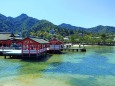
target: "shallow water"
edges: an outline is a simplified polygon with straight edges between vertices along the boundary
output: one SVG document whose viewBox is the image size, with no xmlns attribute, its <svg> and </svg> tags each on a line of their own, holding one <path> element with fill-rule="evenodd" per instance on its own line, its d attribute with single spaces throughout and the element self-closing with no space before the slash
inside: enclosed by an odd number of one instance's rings
<svg viewBox="0 0 115 86">
<path fill-rule="evenodd" d="M 0 85 L 13 86 L 18 86 L 16 85 L 22 86 L 23 83 L 23 86 L 28 84 L 30 86 L 38 86 L 38 84 L 42 86 L 47 86 L 48 84 L 51 86 L 57 85 L 58 86 L 115 86 L 115 47 L 111 46 L 90 46 L 92 47 L 87 47 L 87 52 L 69 52 L 65 54 L 59 55 L 53 55 L 43 59 L 39 61 L 20 60 L 18 59 L 3 59 L 3 57 L 0 57 Z M 30 84 L 31 82 L 35 84 Z M 7 79 L 7 83 L 5 82 Z M 16 84 L 12 84 L 12 83 L 16 83 Z"/>
</svg>

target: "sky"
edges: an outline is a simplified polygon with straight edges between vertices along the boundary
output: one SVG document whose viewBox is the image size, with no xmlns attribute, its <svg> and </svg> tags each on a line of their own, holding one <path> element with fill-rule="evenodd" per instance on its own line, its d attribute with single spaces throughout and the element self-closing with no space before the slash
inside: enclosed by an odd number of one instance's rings
<svg viewBox="0 0 115 86">
<path fill-rule="evenodd" d="M 84 27 L 87 28 L 94 27 L 99 25 L 110 26 L 115 26 L 115 0 L 0 0 L 0 13 L 8 17 L 8 16 L 15 17 L 19 16 L 20 14 L 24 13 L 31 17 L 39 19 L 39 20 L 44 19 L 49 21 L 57 25 L 62 24 L 60 23 L 65 23 L 70 24 L 76 26 Z"/>
</svg>

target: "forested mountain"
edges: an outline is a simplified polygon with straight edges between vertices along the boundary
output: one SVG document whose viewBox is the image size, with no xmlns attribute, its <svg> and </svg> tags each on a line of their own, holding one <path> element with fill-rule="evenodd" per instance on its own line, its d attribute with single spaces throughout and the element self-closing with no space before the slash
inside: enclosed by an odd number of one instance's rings
<svg viewBox="0 0 115 86">
<path fill-rule="evenodd" d="M 30 30 L 34 25 L 35 24 L 40 20 L 34 19 L 36 18 L 29 17 L 25 14 L 21 14 L 21 15 L 15 18 L 10 17 L 6 17 L 1 14 L 0 15 L 0 30 L 3 31 L 8 31 L 12 32 L 13 30 L 13 32 L 17 31 L 21 31 L 21 29 L 26 30 Z"/>
<path fill-rule="evenodd" d="M 8 20 L 11 18 L 8 18 L 5 16 L 1 14 L 0 15 L 0 30 L 1 32 L 6 31 L 6 32 L 11 30 L 12 29 L 13 23 L 10 21 Z"/>
<path fill-rule="evenodd" d="M 65 36 L 69 34 L 73 34 L 73 31 L 70 29 L 68 30 L 64 28 L 59 27 L 56 25 L 55 25 L 52 23 L 46 20 L 40 20 L 30 17 L 25 14 L 21 14 L 21 15 L 15 18 L 11 17 L 7 17 L 1 14 L 0 15 L 0 32 L 12 32 L 17 33 L 22 32 L 24 36 L 30 35 L 37 36 L 41 36 L 45 35 L 45 36 L 50 34 L 51 31 L 55 31 L 53 32 L 58 35 Z"/>
<path fill-rule="evenodd" d="M 73 30 L 84 31 L 94 33 L 115 33 L 115 27 L 109 26 L 104 26 L 100 25 L 95 27 L 89 28 L 85 28 L 73 26 L 72 25 L 63 23 L 64 24 L 59 25 L 59 27 L 60 27 Z"/>
<path fill-rule="evenodd" d="M 115 33 L 115 27 L 109 26 L 104 26 L 101 25 L 87 29 L 88 32 L 97 33 Z"/>
<path fill-rule="evenodd" d="M 73 26 L 72 25 L 63 23 L 64 24 L 59 25 L 55 25 L 52 23 L 46 20 L 40 20 L 30 17 L 25 14 L 21 14 L 20 16 L 14 18 L 12 17 L 7 17 L 1 14 L 0 15 L 0 32 L 12 32 L 17 33 L 21 32 L 26 36 L 28 35 L 39 36 L 43 37 L 44 35 L 45 37 L 48 36 L 46 37 L 50 36 L 49 34 L 53 32 L 55 34 L 59 36 L 64 36 L 62 37 L 74 34 L 76 32 L 82 32 L 80 31 L 95 33 L 115 33 L 115 27 L 105 26 L 101 26 L 101 25 L 96 27 L 90 28 L 85 28 Z"/>
<path fill-rule="evenodd" d="M 69 24 L 61 23 L 63 24 L 59 25 L 59 27 L 69 29 L 79 31 L 83 31 L 84 30 L 85 32 L 86 28 L 79 27 L 73 26 Z"/>
</svg>

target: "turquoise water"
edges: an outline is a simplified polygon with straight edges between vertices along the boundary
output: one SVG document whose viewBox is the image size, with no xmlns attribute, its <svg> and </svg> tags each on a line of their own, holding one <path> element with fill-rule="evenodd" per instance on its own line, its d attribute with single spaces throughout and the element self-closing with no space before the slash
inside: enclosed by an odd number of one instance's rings
<svg viewBox="0 0 115 86">
<path fill-rule="evenodd" d="M 17 76 L 17 77 L 21 75 L 26 75 L 28 76 L 32 74 L 38 74 L 40 75 L 38 78 L 42 77 L 43 78 L 51 79 L 60 80 L 66 83 L 67 85 L 68 86 L 115 86 L 115 47 L 111 46 L 93 46 L 91 47 L 87 47 L 87 52 L 69 52 L 65 54 L 48 56 L 46 60 L 45 58 L 39 61 L 32 61 L 13 59 L 6 59 L 6 60 L 1 57 L 0 62 L 0 79 L 2 79 L 2 77 Z"/>
</svg>

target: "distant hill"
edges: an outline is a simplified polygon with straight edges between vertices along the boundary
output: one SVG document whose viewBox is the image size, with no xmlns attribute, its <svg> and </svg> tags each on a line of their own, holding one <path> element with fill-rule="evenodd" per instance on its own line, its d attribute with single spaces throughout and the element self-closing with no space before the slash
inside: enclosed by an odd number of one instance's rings
<svg viewBox="0 0 115 86">
<path fill-rule="evenodd" d="M 79 27 L 73 26 L 69 24 L 61 23 L 63 24 L 59 25 L 59 27 L 68 29 L 80 31 L 86 30 L 86 28 Z"/>
<path fill-rule="evenodd" d="M 55 31 L 55 34 L 63 36 L 71 35 L 72 34 L 76 31 L 84 31 L 94 33 L 115 33 L 115 27 L 107 26 L 98 26 L 90 28 L 86 28 L 73 26 L 72 25 L 63 23 L 64 24 L 59 25 L 55 25 L 52 23 L 46 20 L 39 20 L 35 18 L 29 17 L 29 16 L 25 14 L 21 14 L 20 16 L 14 18 L 12 17 L 7 17 L 1 14 L 0 15 L 0 32 L 12 32 L 16 33 L 23 32 L 25 36 L 26 35 L 30 34 L 30 33 L 34 35 L 38 35 L 42 33 L 45 34 L 50 34 L 48 33 L 52 31 L 51 30 Z"/>
<path fill-rule="evenodd" d="M 88 32 L 97 33 L 115 33 L 115 27 L 109 26 L 104 26 L 101 25 L 87 29 Z"/>
<path fill-rule="evenodd" d="M 8 31 L 12 28 L 13 24 L 11 21 L 9 21 L 7 17 L 1 14 L 0 15 L 0 32 L 7 32 Z"/>
<path fill-rule="evenodd" d="M 109 26 L 104 26 L 100 25 L 95 27 L 90 28 L 86 28 L 73 26 L 72 25 L 63 23 L 64 24 L 59 25 L 59 27 L 73 30 L 84 31 L 94 33 L 115 33 L 115 27 Z"/>
<path fill-rule="evenodd" d="M 21 15 L 15 18 L 10 17 L 6 17 L 4 16 L 5 17 L 2 16 L 0 16 L 0 23 L 1 23 L 3 24 L 0 24 L 0 28 L 4 31 L 15 31 L 13 32 L 18 31 L 20 31 L 22 29 L 28 30 L 32 28 L 32 26 L 38 22 L 40 20 L 34 19 L 36 18 L 29 17 L 25 14 L 21 14 Z M 1 20 L 2 17 L 5 19 L 3 20 Z M 4 21 L 5 22 L 3 22 L 3 21 Z"/>
<path fill-rule="evenodd" d="M 14 19 L 13 23 L 15 24 L 14 27 L 14 29 L 15 31 L 23 29 L 24 30 L 30 30 L 38 21 L 39 23 L 39 20 L 31 17 L 29 17 L 25 14 L 21 14 L 21 15 L 15 18 Z"/>
<path fill-rule="evenodd" d="M 33 25 L 37 23 L 39 20 L 35 19 L 36 18 L 29 17 L 25 14 L 21 14 L 21 15 L 15 18 L 9 17 L 5 17 L 4 15 L 0 14 L 0 31 L 5 32 L 3 31 L 8 32 L 22 31 L 20 30 L 23 29 L 27 30 L 31 29 Z"/>
</svg>

